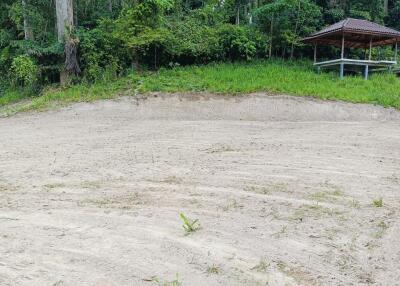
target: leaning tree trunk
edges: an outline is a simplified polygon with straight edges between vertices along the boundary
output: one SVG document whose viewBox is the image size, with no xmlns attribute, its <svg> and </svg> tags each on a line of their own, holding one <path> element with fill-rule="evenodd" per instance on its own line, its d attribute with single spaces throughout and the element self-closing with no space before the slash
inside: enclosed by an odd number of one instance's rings
<svg viewBox="0 0 400 286">
<path fill-rule="evenodd" d="M 22 0 L 23 18 L 24 36 L 25 40 L 34 40 L 34 37 L 33 30 L 30 24 L 27 14 L 27 2 L 26 0 Z"/>
<path fill-rule="evenodd" d="M 69 76 L 78 74 L 80 71 L 77 58 L 77 46 L 79 42 L 73 35 L 74 23 L 73 0 L 56 0 L 57 29 L 58 41 L 65 45 L 65 64 L 64 68 L 60 71 L 60 83 L 65 84 L 68 80 Z"/>
</svg>

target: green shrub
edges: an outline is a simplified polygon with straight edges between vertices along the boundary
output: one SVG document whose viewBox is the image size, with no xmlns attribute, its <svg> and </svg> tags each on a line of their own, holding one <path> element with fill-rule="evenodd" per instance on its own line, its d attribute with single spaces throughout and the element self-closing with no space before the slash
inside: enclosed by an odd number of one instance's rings
<svg viewBox="0 0 400 286">
<path fill-rule="evenodd" d="M 21 55 L 14 58 L 11 65 L 11 70 L 13 77 L 14 84 L 19 86 L 30 87 L 34 86 L 38 79 L 39 70 L 37 65 L 33 59 L 27 55 Z"/>
<path fill-rule="evenodd" d="M 224 51 L 225 58 L 232 60 L 237 60 L 241 59 L 248 60 L 254 58 L 257 52 L 257 44 L 252 38 L 251 40 L 251 35 L 248 29 L 238 26 L 230 24 L 225 24 L 220 27 L 218 31 L 218 36 L 222 47 Z"/>
<path fill-rule="evenodd" d="M 100 80 L 106 80 L 114 78 L 125 69 L 129 66 L 130 62 L 128 52 L 123 47 L 120 39 L 113 36 L 113 33 L 115 26 L 113 22 L 109 20 L 101 20 L 97 28 L 90 30 L 82 29 L 78 30 L 78 34 L 80 41 L 79 50 L 81 66 L 85 80 L 92 82 Z"/>
<path fill-rule="evenodd" d="M 170 32 L 170 36 L 167 40 L 166 44 L 166 51 L 169 61 L 177 62 L 181 64 L 205 63 L 222 59 L 223 55 L 223 49 L 220 43 L 216 28 L 212 26 L 202 25 L 199 20 L 193 17 L 188 17 L 183 21 L 168 23 L 168 29 Z"/>
<path fill-rule="evenodd" d="M 232 61 L 239 60 L 249 60 L 258 56 L 264 57 L 266 49 L 266 41 L 265 37 L 255 29 L 242 27 L 230 24 L 223 24 L 213 17 L 208 17 L 207 9 L 201 9 L 187 16 L 181 21 L 172 20 L 166 23 L 170 36 L 166 38 L 165 46 L 166 54 L 169 61 L 181 64 L 206 63 L 228 59 Z"/>
</svg>

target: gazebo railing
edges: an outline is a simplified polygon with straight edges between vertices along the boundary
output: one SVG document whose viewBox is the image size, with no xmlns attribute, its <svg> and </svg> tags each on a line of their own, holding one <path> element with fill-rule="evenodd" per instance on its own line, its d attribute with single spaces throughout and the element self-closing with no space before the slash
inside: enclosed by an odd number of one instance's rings
<svg viewBox="0 0 400 286">
<path fill-rule="evenodd" d="M 384 69 L 390 70 L 397 65 L 397 61 L 381 60 L 366 60 L 350 59 L 344 58 L 342 59 L 338 59 L 316 62 L 314 64 L 317 68 L 319 72 L 322 67 L 339 66 L 340 68 L 340 77 L 343 78 L 344 74 L 344 69 L 345 65 L 349 66 L 353 66 L 364 67 L 364 75 L 365 79 L 368 79 L 370 66 L 375 70 L 382 70 L 386 70 Z"/>
<path fill-rule="evenodd" d="M 341 57 L 337 59 L 330 60 L 318 62 L 317 59 L 317 45 L 314 45 L 314 66 L 316 66 L 319 73 L 321 68 L 326 67 L 338 65 L 339 69 L 340 78 L 344 78 L 344 70 L 345 66 L 364 66 L 364 78 L 368 79 L 369 75 L 370 67 L 375 70 L 384 70 L 385 68 L 390 71 L 397 65 L 398 45 L 396 41 L 395 45 L 394 56 L 394 60 L 372 60 L 372 36 L 369 44 L 369 48 L 368 59 L 361 60 L 359 59 L 349 59 L 344 57 L 345 40 L 345 36 L 346 35 L 342 34 Z"/>
</svg>

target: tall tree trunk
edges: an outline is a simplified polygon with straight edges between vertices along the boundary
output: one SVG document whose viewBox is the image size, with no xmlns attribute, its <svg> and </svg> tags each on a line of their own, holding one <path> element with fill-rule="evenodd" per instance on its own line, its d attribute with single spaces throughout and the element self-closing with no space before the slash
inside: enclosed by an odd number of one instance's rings
<svg viewBox="0 0 400 286">
<path fill-rule="evenodd" d="M 155 44 L 154 49 L 154 70 L 157 70 L 157 47 Z"/>
<path fill-rule="evenodd" d="M 237 7 L 236 22 L 235 20 L 236 24 L 236 25 L 240 25 L 240 4 L 239 0 L 237 0 Z"/>
<path fill-rule="evenodd" d="M 113 4 L 112 0 L 108 0 L 108 8 L 111 15 L 113 12 Z"/>
<path fill-rule="evenodd" d="M 274 15 L 272 15 L 270 29 L 270 36 L 269 51 L 269 56 L 270 60 L 272 56 L 272 52 L 273 36 L 273 31 L 274 19 Z"/>
<path fill-rule="evenodd" d="M 299 24 L 301 8 L 301 4 L 300 0 L 298 0 L 298 6 L 297 17 L 295 25 L 295 29 L 294 34 L 296 38 L 297 36 L 298 28 Z M 291 59 L 293 59 L 294 54 L 294 50 L 295 44 L 294 46 L 294 41 L 292 41 L 291 46 L 290 60 Z"/>
<path fill-rule="evenodd" d="M 63 43 L 72 30 L 74 26 L 74 20 L 73 22 L 74 17 L 73 8 L 73 1 L 71 0 L 56 0 L 56 8 L 57 24 L 57 28 L 58 42 Z M 66 30 L 69 29 L 70 31 Z"/>
<path fill-rule="evenodd" d="M 244 5 L 244 14 L 246 18 L 248 14 L 247 9 L 248 8 L 247 5 Z"/>
<path fill-rule="evenodd" d="M 388 0 L 384 0 L 384 15 L 387 16 L 388 14 Z"/>
<path fill-rule="evenodd" d="M 65 48 L 65 64 L 64 68 L 60 71 L 60 83 L 65 84 L 68 80 L 70 75 L 78 74 L 80 71 L 77 58 L 77 47 L 79 40 L 73 37 L 74 21 L 73 0 L 56 0 L 57 31 L 58 39 L 59 43 L 63 43 Z"/>
<path fill-rule="evenodd" d="M 29 20 L 27 14 L 27 4 L 26 0 L 22 0 L 23 16 L 24 35 L 25 40 L 34 40 L 34 36 L 32 28 L 30 25 Z"/>
<path fill-rule="evenodd" d="M 75 0 L 73 3 L 73 16 L 74 14 L 73 22 L 75 27 L 78 26 L 78 0 Z"/>
</svg>

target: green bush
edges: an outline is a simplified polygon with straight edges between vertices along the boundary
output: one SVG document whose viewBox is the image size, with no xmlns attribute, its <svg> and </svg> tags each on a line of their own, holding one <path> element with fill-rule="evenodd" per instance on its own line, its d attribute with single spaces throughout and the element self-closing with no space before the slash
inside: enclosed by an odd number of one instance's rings
<svg viewBox="0 0 400 286">
<path fill-rule="evenodd" d="M 14 58 L 11 65 L 11 72 L 13 76 L 13 83 L 18 86 L 28 87 L 32 87 L 38 81 L 39 70 L 37 65 L 33 59 L 27 55 L 21 55 Z"/>
<path fill-rule="evenodd" d="M 250 30 L 239 26 L 229 24 L 225 24 L 220 27 L 218 31 L 219 40 L 224 51 L 224 57 L 231 60 L 249 60 L 255 57 L 257 53 L 257 45 L 256 41 L 252 39 L 251 35 Z M 261 42 L 261 36 L 258 40 Z M 263 45 L 259 43 L 260 47 Z"/>
<path fill-rule="evenodd" d="M 165 44 L 167 56 L 169 57 L 169 61 L 173 62 L 177 62 L 181 64 L 205 63 L 222 59 L 223 55 L 223 49 L 220 43 L 216 28 L 213 26 L 202 25 L 199 20 L 194 17 L 188 17 L 183 21 L 168 23 L 168 29 L 170 32 L 170 36 Z"/>
<path fill-rule="evenodd" d="M 182 20 L 177 21 L 174 19 L 166 23 L 170 35 L 165 42 L 166 54 L 170 62 L 178 62 L 179 64 L 206 63 L 228 59 L 232 61 L 239 60 L 249 60 L 258 56 L 264 57 L 266 48 L 266 38 L 259 31 L 254 28 L 237 26 L 232 24 L 224 24 L 217 18 L 208 16 L 209 11 L 206 9 L 198 9 L 197 11 L 187 16 Z"/>
<path fill-rule="evenodd" d="M 128 67 L 130 62 L 128 52 L 124 49 L 120 40 L 112 35 L 115 27 L 112 21 L 108 20 L 99 21 L 99 25 L 97 28 L 90 30 L 82 29 L 78 30 L 78 36 L 80 40 L 79 51 L 81 66 L 85 80 L 92 82 L 99 80 L 111 79 L 115 77 L 125 69 Z"/>
</svg>

